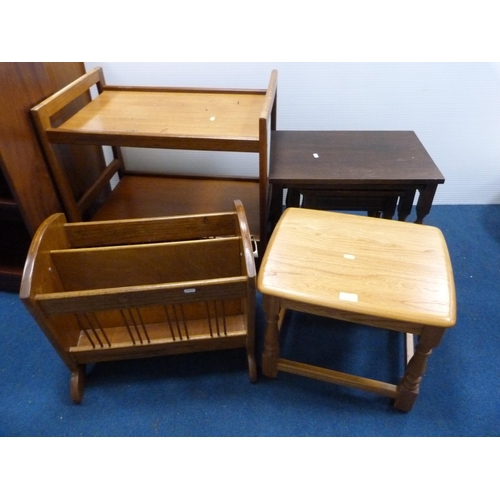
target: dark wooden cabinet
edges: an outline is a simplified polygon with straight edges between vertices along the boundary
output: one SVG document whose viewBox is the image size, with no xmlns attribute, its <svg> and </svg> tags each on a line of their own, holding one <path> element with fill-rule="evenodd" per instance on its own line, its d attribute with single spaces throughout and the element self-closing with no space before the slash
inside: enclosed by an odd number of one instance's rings
<svg viewBox="0 0 500 500">
<path fill-rule="evenodd" d="M 0 290 L 18 291 L 24 264 L 31 238 L 40 224 L 51 214 L 62 209 L 30 115 L 30 109 L 37 104 L 83 74 L 85 70 L 83 63 L 50 63 L 10 62 L 0 64 Z"/>
</svg>

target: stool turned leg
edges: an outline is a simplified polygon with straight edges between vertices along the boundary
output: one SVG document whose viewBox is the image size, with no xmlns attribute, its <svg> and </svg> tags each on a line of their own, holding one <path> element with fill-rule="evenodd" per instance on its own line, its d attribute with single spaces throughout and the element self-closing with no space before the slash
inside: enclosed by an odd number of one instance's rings
<svg viewBox="0 0 500 500">
<path fill-rule="evenodd" d="M 276 378 L 278 373 L 277 366 L 279 355 L 279 329 L 278 325 L 279 321 L 279 314 L 280 310 L 279 299 L 271 296 L 263 295 L 263 307 L 265 314 L 266 324 L 262 361 L 262 370 L 264 375 L 268 377 Z"/>
<path fill-rule="evenodd" d="M 419 393 L 420 384 L 426 370 L 428 358 L 431 354 L 433 349 L 438 346 L 445 332 L 444 328 L 426 327 L 421 335 L 413 356 L 410 360 L 407 366 L 404 374 L 398 386 L 398 394 L 395 400 L 394 407 L 399 410 L 404 411 L 410 411 L 412 408 Z"/>
</svg>

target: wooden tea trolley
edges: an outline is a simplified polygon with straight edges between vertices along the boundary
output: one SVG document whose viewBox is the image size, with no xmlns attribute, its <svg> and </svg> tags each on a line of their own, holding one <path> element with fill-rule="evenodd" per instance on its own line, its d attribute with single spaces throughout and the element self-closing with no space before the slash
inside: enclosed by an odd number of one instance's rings
<svg viewBox="0 0 500 500">
<path fill-rule="evenodd" d="M 193 214 L 231 210 L 234 198 L 241 200 L 245 208 L 252 236 L 265 247 L 267 237 L 269 144 L 271 129 L 276 129 L 277 71 L 272 71 L 267 88 L 254 90 L 124 86 L 106 85 L 102 68 L 95 68 L 32 109 L 32 114 L 69 222 Z M 258 153 L 258 174 L 250 178 L 237 174 L 231 178 L 213 175 L 174 175 L 130 170 L 124 163 L 120 147 Z M 67 146 L 78 147 L 112 146 L 113 158 L 99 176 L 90 176 L 88 167 L 76 165 L 65 157 Z M 120 180 L 103 202 L 102 197 L 116 173 Z M 98 95 L 89 102 L 83 98 L 96 89 Z"/>
<path fill-rule="evenodd" d="M 247 220 L 241 201 L 234 201 L 234 211 L 186 216 L 95 222 L 68 223 L 64 214 L 54 214 L 43 223 L 34 237 L 25 266 L 20 295 L 23 302 L 71 372 L 71 396 L 74 402 L 81 402 L 83 395 L 86 364 L 98 362 L 232 348 L 246 348 L 250 380 L 255 381 L 257 374 L 254 354 L 255 306 L 255 266 Z"/>
</svg>

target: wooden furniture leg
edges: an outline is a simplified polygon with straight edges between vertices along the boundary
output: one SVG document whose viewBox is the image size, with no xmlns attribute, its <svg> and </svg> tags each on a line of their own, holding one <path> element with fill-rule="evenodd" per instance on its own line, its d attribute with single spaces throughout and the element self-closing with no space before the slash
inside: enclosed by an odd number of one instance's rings
<svg viewBox="0 0 500 500">
<path fill-rule="evenodd" d="M 70 387 L 70 392 L 71 398 L 74 403 L 81 403 L 83 396 L 85 384 L 86 369 L 86 365 L 79 365 L 76 369 L 71 372 Z"/>
<path fill-rule="evenodd" d="M 411 212 L 414 199 L 416 193 L 416 189 L 409 189 L 405 193 L 400 199 L 398 207 L 398 221 L 405 221 Z"/>
<path fill-rule="evenodd" d="M 387 219 L 393 219 L 396 209 L 398 200 L 399 199 L 395 196 L 386 207 L 381 214 L 382 218 Z"/>
<path fill-rule="evenodd" d="M 417 218 L 415 222 L 419 224 L 423 224 L 423 219 L 428 215 L 431 209 L 432 203 L 437 189 L 437 185 L 427 184 L 423 188 L 419 189 L 419 197 L 416 208 Z"/>
<path fill-rule="evenodd" d="M 428 358 L 431 354 L 433 349 L 438 346 L 445 332 L 445 328 L 431 327 L 425 327 L 419 338 L 414 354 L 409 361 L 404 374 L 398 385 L 398 394 L 395 400 L 394 407 L 399 410 L 404 411 L 410 411 L 419 393 L 419 387 L 426 370 Z"/>
<path fill-rule="evenodd" d="M 255 309 L 256 307 L 255 302 L 255 298 L 254 294 L 249 296 L 246 314 L 247 318 L 247 327 L 246 348 L 247 360 L 249 372 L 249 377 L 251 382 L 255 382 L 258 376 L 256 363 L 255 352 Z"/>
<path fill-rule="evenodd" d="M 278 371 L 277 367 L 279 355 L 279 333 L 280 311 L 279 299 L 275 297 L 263 295 L 263 306 L 266 322 L 266 326 L 264 340 L 264 346 L 262 358 L 262 366 L 263 374 L 268 377 L 276 378 Z"/>
<path fill-rule="evenodd" d="M 292 188 L 288 188 L 287 192 L 286 201 L 286 207 L 300 207 L 300 190 L 298 189 Z"/>
<path fill-rule="evenodd" d="M 251 382 L 255 382 L 257 379 L 257 370 L 255 356 L 251 353 L 249 349 L 247 347 L 247 359 L 249 371 L 249 377 Z"/>
</svg>

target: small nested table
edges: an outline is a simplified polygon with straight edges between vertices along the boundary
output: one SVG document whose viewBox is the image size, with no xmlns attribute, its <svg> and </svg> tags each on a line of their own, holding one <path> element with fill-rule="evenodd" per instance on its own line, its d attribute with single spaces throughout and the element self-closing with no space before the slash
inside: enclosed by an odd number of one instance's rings
<svg viewBox="0 0 500 500">
<path fill-rule="evenodd" d="M 392 219 L 397 209 L 398 220 L 404 221 L 410 214 L 417 190 L 419 195 L 416 205 L 416 222 L 421 223 L 430 210 L 438 184 L 444 183 L 445 179 L 414 132 L 408 131 L 272 131 L 271 136 L 271 148 L 269 182 L 272 187 L 272 199 L 271 220 L 275 225 L 281 213 L 284 188 L 288 190 L 286 206 L 332 210 L 355 210 L 366 211 L 370 214 Z"/>
<path fill-rule="evenodd" d="M 456 303 L 453 273 L 446 243 L 439 228 L 369 217 L 308 209 L 289 208 L 284 213 L 277 225 L 266 250 L 258 276 L 258 288 L 262 295 L 267 324 L 265 334 L 262 362 L 264 376 L 275 377 L 282 371 L 365 390 L 393 398 L 395 408 L 404 411 L 411 410 L 417 396 L 428 358 L 434 348 L 438 346 L 447 328 L 454 326 L 456 319 Z M 408 360 L 403 376 L 396 385 L 280 358 L 279 345 L 280 318 L 285 309 L 309 313 L 407 334 Z M 420 339 L 414 347 L 412 343 L 414 334 Z"/>
</svg>

